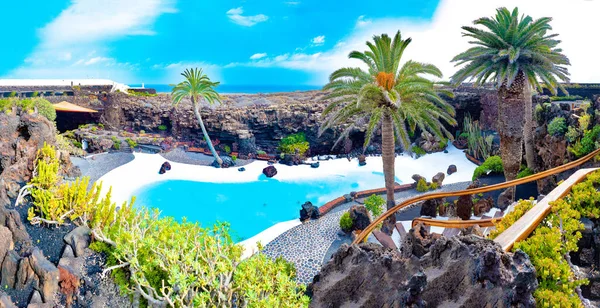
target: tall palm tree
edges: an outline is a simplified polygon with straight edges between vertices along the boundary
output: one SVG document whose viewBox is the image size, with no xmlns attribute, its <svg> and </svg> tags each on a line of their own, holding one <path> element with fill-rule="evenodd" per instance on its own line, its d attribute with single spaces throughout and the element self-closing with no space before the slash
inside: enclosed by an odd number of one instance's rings
<svg viewBox="0 0 600 308">
<path fill-rule="evenodd" d="M 444 91 L 435 86 L 434 82 L 422 76 L 429 75 L 441 78 L 442 72 L 434 65 L 407 61 L 400 67 L 402 54 L 411 41 L 410 37 L 403 41 L 399 30 L 392 39 L 386 34 L 373 37 L 373 42 L 365 42 L 369 49 L 363 52 L 352 51 L 348 58 L 361 60 L 369 70 L 358 68 L 341 68 L 331 74 L 330 81 L 323 89 L 332 91 L 325 97 L 331 101 L 322 114 L 326 119 L 321 127 L 321 132 L 337 124 L 357 123 L 366 118 L 367 126 L 364 147 L 369 144 L 374 133 L 381 125 L 382 147 L 382 156 L 388 209 L 394 206 L 395 166 L 395 139 L 405 150 L 409 150 L 409 128 L 412 133 L 417 127 L 422 131 L 428 131 L 436 136 L 452 138 L 452 134 L 443 126 L 442 121 L 456 126 L 453 107 L 448 104 L 438 95 L 441 91 L 450 96 L 452 92 Z M 336 144 L 348 135 L 355 125 L 350 124 L 341 135 Z"/>
<path fill-rule="evenodd" d="M 498 109 L 498 131 L 501 138 L 500 148 L 503 161 L 506 180 L 515 179 L 520 167 L 522 156 L 522 144 L 525 140 L 527 165 L 535 170 L 535 154 L 533 150 L 532 88 L 539 90 L 546 86 L 555 95 L 558 88 L 567 93 L 557 79 L 568 82 L 568 71 L 565 66 L 570 64 L 569 60 L 557 46 L 561 41 L 554 39 L 558 34 L 549 34 L 551 18 L 546 17 L 534 20 L 529 16 L 519 15 L 518 8 L 514 8 L 512 12 L 505 8 L 499 8 L 493 18 L 486 17 L 475 20 L 474 24 L 486 29 L 465 26 L 463 35 L 474 39 L 470 43 L 475 45 L 453 59 L 457 66 L 465 65 L 451 77 L 452 83 L 459 84 L 469 79 L 474 80 L 476 86 L 492 81 L 498 89 L 499 104 Z M 514 200 L 514 188 L 509 190 L 510 194 L 509 200 Z"/>
<path fill-rule="evenodd" d="M 208 104 L 212 105 L 216 103 L 221 103 L 219 94 L 215 91 L 214 87 L 218 86 L 220 82 L 212 82 L 207 75 L 203 73 L 202 69 L 195 68 L 187 69 L 181 74 L 186 80 L 174 86 L 172 90 L 172 99 L 175 106 L 177 107 L 183 98 L 189 97 L 192 103 L 192 107 L 205 139 L 211 152 L 220 167 L 223 162 L 214 148 L 206 129 L 199 111 L 200 107 L 200 99 L 205 100 Z"/>
</svg>

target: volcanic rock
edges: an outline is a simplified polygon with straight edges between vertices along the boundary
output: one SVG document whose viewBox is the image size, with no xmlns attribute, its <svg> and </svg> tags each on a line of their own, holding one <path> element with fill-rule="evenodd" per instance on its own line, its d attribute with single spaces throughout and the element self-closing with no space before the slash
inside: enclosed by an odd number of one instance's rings
<svg viewBox="0 0 600 308">
<path fill-rule="evenodd" d="M 366 207 L 361 205 L 353 205 L 349 210 L 350 217 L 351 217 L 353 222 L 352 231 L 357 230 L 364 230 L 371 222 Z"/>
<path fill-rule="evenodd" d="M 314 206 L 310 201 L 308 201 L 303 204 L 302 203 L 302 208 L 300 211 L 300 220 L 303 221 L 310 219 L 318 219 L 320 215 L 320 213 L 318 207 Z"/>
<path fill-rule="evenodd" d="M 449 166 L 447 170 L 447 174 L 450 175 L 456 172 L 457 172 L 457 168 L 456 165 L 453 164 Z"/>
<path fill-rule="evenodd" d="M 366 156 L 363 154 L 362 154 L 358 156 L 359 164 L 359 166 L 362 166 L 366 165 Z"/>
<path fill-rule="evenodd" d="M 246 171 L 245 167 L 242 167 L 238 168 L 238 171 L 241 172 Z"/>
<path fill-rule="evenodd" d="M 0 268 L 1 277 L 0 284 L 2 286 L 8 286 L 8 288 L 14 288 L 16 281 L 16 276 L 20 257 L 16 251 L 10 250 L 6 255 L 2 264 Z"/>
<path fill-rule="evenodd" d="M 433 176 L 432 181 L 432 182 L 437 184 L 438 187 L 441 187 L 445 178 L 445 174 L 442 172 L 438 172 L 437 174 Z"/>
<path fill-rule="evenodd" d="M 427 200 L 422 203 L 420 212 L 420 216 L 424 216 L 435 217 L 437 216 L 437 209 L 443 205 L 444 201 L 444 199 L 430 199 L 432 200 Z"/>
<path fill-rule="evenodd" d="M 427 181 L 424 177 L 418 174 L 413 174 L 411 178 L 416 182 L 414 183 L 418 183 L 421 179 L 425 181 Z"/>
<path fill-rule="evenodd" d="M 450 238 L 442 237 L 436 240 L 426 249 L 427 253 L 420 256 L 403 256 L 398 252 L 373 243 L 364 243 L 357 245 L 342 245 L 321 270 L 308 287 L 308 294 L 312 296 L 311 307 L 444 307 L 448 306 L 467 307 L 484 307 L 488 305 L 534 307 L 535 303 L 532 293 L 538 287 L 534 268 L 526 255 L 518 250 L 515 254 L 503 252 L 500 246 L 492 241 L 470 235 Z"/>
<path fill-rule="evenodd" d="M 313 162 L 315 163 L 311 163 L 310 166 L 312 168 L 319 168 L 320 164 L 320 162 Z"/>
<path fill-rule="evenodd" d="M 464 220 L 469 220 L 471 216 L 473 207 L 473 204 L 472 195 L 468 195 L 464 196 L 460 196 L 457 201 L 457 216 Z M 468 186 L 467 189 L 471 189 L 476 188 L 480 185 L 478 181 L 475 181 Z"/>
<path fill-rule="evenodd" d="M 84 254 L 85 250 L 89 245 L 91 241 L 91 230 L 87 227 L 83 226 L 79 226 L 64 236 L 64 242 L 73 248 L 76 257 L 82 256 Z"/>
<path fill-rule="evenodd" d="M 268 166 L 263 169 L 262 173 L 269 178 L 271 178 L 277 174 L 277 169 L 273 166 Z"/>
<path fill-rule="evenodd" d="M 1 225 L 0 226 L 0 267 L 6 255 L 9 251 L 13 250 L 14 246 L 13 238 L 12 234 L 9 229 Z"/>
<path fill-rule="evenodd" d="M 58 286 L 59 278 L 59 271 L 57 267 L 45 258 L 39 248 L 35 247 L 29 257 L 29 261 L 32 268 L 34 272 L 37 276 L 40 284 L 39 287 L 40 292 L 45 303 L 52 302 L 55 295 L 58 291 L 59 285 Z"/>
<path fill-rule="evenodd" d="M 485 213 L 486 213 L 493 207 L 494 203 L 493 198 L 489 197 L 485 199 L 483 198 L 479 199 L 473 206 L 473 215 L 479 217 Z"/>
</svg>

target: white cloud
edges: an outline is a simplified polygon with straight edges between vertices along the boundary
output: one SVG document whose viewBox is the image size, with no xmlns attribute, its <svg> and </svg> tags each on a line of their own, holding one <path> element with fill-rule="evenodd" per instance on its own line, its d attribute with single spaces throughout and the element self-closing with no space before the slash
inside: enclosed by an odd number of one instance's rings
<svg viewBox="0 0 600 308">
<path fill-rule="evenodd" d="M 242 15 L 244 11 L 242 6 L 237 8 L 233 8 L 226 12 L 228 18 L 233 22 L 239 25 L 250 27 L 255 25 L 261 22 L 264 22 L 268 20 L 268 16 L 262 14 L 247 16 Z"/>
<path fill-rule="evenodd" d="M 252 60 L 257 60 L 263 58 L 267 56 L 267 53 L 255 53 L 257 54 L 253 54 L 250 58 Z"/>
<path fill-rule="evenodd" d="M 324 44 L 325 42 L 325 37 L 323 34 L 312 39 L 311 42 L 313 45 L 314 46 L 319 46 Z"/>
<path fill-rule="evenodd" d="M 591 33 L 600 33 L 600 23 L 593 22 L 600 9 L 600 1 L 573 0 L 566 6 L 562 0 L 531 0 L 527 1 L 509 0 L 492 0 L 488 1 L 472 0 L 441 0 L 432 20 L 419 20 L 404 18 L 397 18 L 368 20 L 363 17 L 359 17 L 355 28 L 348 36 L 337 42 L 333 48 L 324 52 L 311 54 L 300 51 L 275 57 L 265 58 L 249 65 L 268 67 L 281 67 L 300 70 L 314 74 L 313 84 L 323 84 L 327 82 L 328 75 L 336 69 L 348 66 L 355 67 L 360 65 L 360 61 L 348 59 L 348 53 L 353 50 L 366 50 L 365 42 L 375 34 L 387 33 L 391 36 L 400 29 L 404 38 L 409 37 L 413 39 L 403 56 L 404 60 L 412 59 L 418 61 L 432 63 L 441 69 L 446 81 L 457 69 L 450 61 L 454 56 L 470 47 L 468 38 L 462 37 L 462 26 L 472 25 L 472 21 L 481 17 L 494 15 L 496 8 L 504 6 L 510 9 L 518 5 L 520 11 L 535 18 L 552 17 L 553 34 L 558 32 L 562 50 L 570 59 L 572 64 L 569 68 L 572 82 L 600 82 L 600 72 L 597 52 L 600 48 L 600 41 L 589 38 Z"/>
<path fill-rule="evenodd" d="M 72 0 L 71 5 L 64 10 L 55 18 L 38 31 L 40 42 L 20 67 L 8 73 L 7 78 L 110 78 L 124 82 L 131 81 L 136 66 L 129 63 L 119 63 L 109 56 L 108 43 L 125 36 L 154 35 L 152 27 L 157 17 L 163 14 L 176 12 L 173 6 L 173 0 L 105 0 L 100 3 L 96 0 Z"/>
</svg>

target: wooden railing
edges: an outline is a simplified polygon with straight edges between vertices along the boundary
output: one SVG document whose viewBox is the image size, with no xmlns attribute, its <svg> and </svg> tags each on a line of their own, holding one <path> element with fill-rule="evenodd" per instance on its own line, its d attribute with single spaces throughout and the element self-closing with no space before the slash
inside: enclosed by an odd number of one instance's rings
<svg viewBox="0 0 600 308">
<path fill-rule="evenodd" d="M 481 227 L 492 227 L 496 223 L 501 221 L 502 217 L 486 219 L 468 220 L 443 220 L 427 218 L 418 217 L 412 220 L 412 227 L 415 227 L 417 224 L 422 223 L 429 226 L 449 228 L 465 228 L 477 225 Z"/>
<path fill-rule="evenodd" d="M 394 215 L 400 210 L 408 206 L 417 202 L 441 198 L 454 197 L 484 193 L 496 190 L 503 189 L 531 182 L 575 168 L 594 158 L 596 155 L 600 154 L 600 149 L 596 149 L 596 150 L 585 156 L 576 160 L 560 166 L 522 178 L 483 187 L 458 191 L 426 194 L 407 199 L 388 210 L 376 219 L 357 236 L 353 242 L 353 244 L 357 244 L 363 242 L 372 231 L 381 223 L 390 216 Z"/>
</svg>

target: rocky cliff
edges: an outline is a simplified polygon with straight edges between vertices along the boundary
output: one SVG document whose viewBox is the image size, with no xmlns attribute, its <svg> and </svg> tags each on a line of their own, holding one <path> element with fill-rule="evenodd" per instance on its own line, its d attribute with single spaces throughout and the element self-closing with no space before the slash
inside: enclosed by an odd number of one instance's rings
<svg viewBox="0 0 600 308">
<path fill-rule="evenodd" d="M 327 93 L 320 91 L 244 95 L 240 94 L 223 95 L 223 105 L 202 108 L 201 113 L 210 136 L 223 144 L 227 144 L 241 153 L 250 153 L 257 149 L 274 152 L 280 140 L 287 135 L 303 131 L 311 145 L 311 154 L 336 153 L 347 153 L 354 149 L 360 149 L 364 142 L 364 129 L 358 129 L 350 135 L 348 140 L 332 151 L 332 146 L 341 130 L 327 130 L 319 137 L 319 127 L 322 122 L 321 114 L 328 103 L 324 98 Z M 159 132 L 161 128 L 180 140 L 195 140 L 202 144 L 202 138 L 189 101 L 185 99 L 176 109 L 172 105 L 170 96 L 165 94 L 154 96 L 132 96 L 121 93 L 108 94 L 101 120 L 104 125 L 115 130 L 123 129 L 132 131 Z M 476 120 L 482 117 L 486 128 L 493 129 L 496 109 L 495 92 L 488 89 L 465 88 L 456 89 L 454 98 L 447 99 L 457 109 L 457 120 L 461 124 L 465 114 L 469 113 Z M 378 134 L 373 143 L 378 144 Z"/>
</svg>

